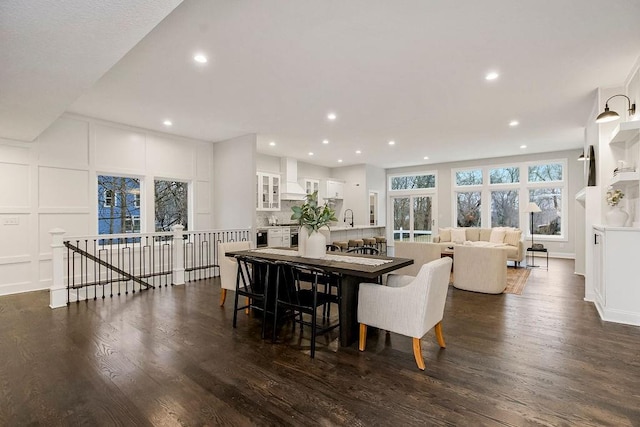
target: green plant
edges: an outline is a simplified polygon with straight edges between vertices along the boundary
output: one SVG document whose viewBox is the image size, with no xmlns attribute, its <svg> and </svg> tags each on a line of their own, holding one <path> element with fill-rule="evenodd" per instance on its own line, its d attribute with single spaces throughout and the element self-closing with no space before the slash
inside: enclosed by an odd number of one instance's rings
<svg viewBox="0 0 640 427">
<path fill-rule="evenodd" d="M 620 203 L 621 199 L 625 198 L 624 197 L 624 193 L 619 189 L 609 189 L 611 190 L 607 191 L 606 197 L 607 203 L 611 206 L 615 206 Z"/>
<path fill-rule="evenodd" d="M 331 209 L 327 204 L 321 205 L 318 204 L 318 193 L 316 190 L 314 193 L 306 195 L 305 202 L 300 206 L 292 206 L 293 215 L 291 215 L 291 219 L 297 221 L 300 225 L 305 226 L 310 233 L 316 231 L 325 226 L 328 228 L 330 223 L 333 221 L 337 221 L 335 214 L 335 210 Z"/>
</svg>

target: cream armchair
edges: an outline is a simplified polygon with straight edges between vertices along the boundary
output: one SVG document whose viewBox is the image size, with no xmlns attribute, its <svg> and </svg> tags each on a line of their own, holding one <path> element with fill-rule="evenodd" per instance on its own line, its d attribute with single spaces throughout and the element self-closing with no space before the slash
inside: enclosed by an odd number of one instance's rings
<svg viewBox="0 0 640 427">
<path fill-rule="evenodd" d="M 454 247 L 454 287 L 464 290 L 494 294 L 499 294 L 503 292 L 507 285 L 507 251 L 501 248 L 477 247 L 465 245 L 458 245 Z"/>
<path fill-rule="evenodd" d="M 393 275 L 399 274 L 411 276 L 416 276 L 423 265 L 427 263 L 441 258 L 441 249 L 440 245 L 430 243 L 408 242 L 394 242 L 394 257 L 409 258 L 414 260 L 414 264 L 402 268 L 395 271 Z"/>
<path fill-rule="evenodd" d="M 218 261 L 220 273 L 221 287 L 220 306 L 223 306 L 226 298 L 227 290 L 235 291 L 236 287 L 237 267 L 236 259 L 227 257 L 225 253 L 236 251 L 248 250 L 252 248 L 252 243 L 248 241 L 240 241 L 236 242 L 218 243 Z"/>
<path fill-rule="evenodd" d="M 367 326 L 372 326 L 392 332 L 412 337 L 414 356 L 419 369 L 424 370 L 425 366 L 421 350 L 421 338 L 434 327 L 437 340 L 441 348 L 445 348 L 441 325 L 447 293 L 452 262 L 450 258 L 446 257 L 428 263 L 422 266 L 417 275 L 409 282 L 405 276 L 395 275 L 388 280 L 388 286 L 381 286 L 377 284 L 361 283 L 358 296 L 358 320 L 360 324 L 359 347 L 360 351 L 364 351 L 366 344 L 366 336 Z"/>
</svg>

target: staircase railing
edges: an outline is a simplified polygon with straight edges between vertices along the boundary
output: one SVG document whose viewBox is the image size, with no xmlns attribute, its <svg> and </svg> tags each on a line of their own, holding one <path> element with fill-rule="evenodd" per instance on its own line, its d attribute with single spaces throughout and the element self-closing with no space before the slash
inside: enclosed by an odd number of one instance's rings
<svg viewBox="0 0 640 427">
<path fill-rule="evenodd" d="M 232 241 L 251 240 L 251 229 L 196 231 L 183 231 L 183 226 L 174 226 L 173 232 L 153 233 L 135 233 L 74 237 L 65 238 L 65 230 L 57 229 L 51 231 L 53 239 L 53 284 L 50 291 L 50 306 L 53 308 L 65 306 L 72 302 L 132 294 L 145 290 L 183 284 L 187 282 L 219 276 L 218 251 L 218 243 Z"/>
</svg>

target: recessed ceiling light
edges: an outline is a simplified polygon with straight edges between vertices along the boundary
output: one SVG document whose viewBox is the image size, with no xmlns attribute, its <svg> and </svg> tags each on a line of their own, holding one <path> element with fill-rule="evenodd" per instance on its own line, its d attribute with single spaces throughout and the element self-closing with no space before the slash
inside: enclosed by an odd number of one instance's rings
<svg viewBox="0 0 640 427">
<path fill-rule="evenodd" d="M 519 125 L 519 121 L 515 120 L 512 120 L 509 124 L 510 127 L 514 127 Z"/>
<path fill-rule="evenodd" d="M 430 158 L 428 156 L 424 156 L 423 158 L 424 160 L 428 160 Z"/>
<path fill-rule="evenodd" d="M 324 144 L 329 144 L 329 140 L 326 139 L 321 142 Z"/>
<path fill-rule="evenodd" d="M 207 63 L 208 60 L 206 56 L 202 54 L 197 54 L 194 56 L 194 60 L 199 63 L 203 63 L 201 64 Z"/>
<path fill-rule="evenodd" d="M 527 145 L 521 145 L 520 148 L 523 149 L 527 148 Z"/>
<path fill-rule="evenodd" d="M 308 154 L 309 156 L 313 156 L 315 154 L 313 152 L 309 152 Z"/>
<path fill-rule="evenodd" d="M 272 141 L 270 142 L 269 143 L 270 146 L 274 146 L 277 144 L 273 141 Z"/>
<path fill-rule="evenodd" d="M 336 120 L 337 116 L 335 113 L 329 113 L 327 116 L 328 119 L 334 121 L 332 120 Z"/>
<path fill-rule="evenodd" d="M 338 163 L 342 163 L 344 161 L 342 159 L 338 159 L 337 161 Z"/>
<path fill-rule="evenodd" d="M 172 121 L 168 120 L 164 120 L 163 123 L 166 126 L 172 126 Z"/>
<path fill-rule="evenodd" d="M 493 80 L 497 79 L 499 76 L 499 74 L 497 72 L 493 71 L 486 74 L 485 79 L 490 81 Z"/>
<path fill-rule="evenodd" d="M 361 154 L 361 150 L 356 150 L 355 153 L 357 154 Z"/>
<path fill-rule="evenodd" d="M 390 145 L 395 145 L 395 141 L 392 140 L 387 143 Z"/>
</svg>

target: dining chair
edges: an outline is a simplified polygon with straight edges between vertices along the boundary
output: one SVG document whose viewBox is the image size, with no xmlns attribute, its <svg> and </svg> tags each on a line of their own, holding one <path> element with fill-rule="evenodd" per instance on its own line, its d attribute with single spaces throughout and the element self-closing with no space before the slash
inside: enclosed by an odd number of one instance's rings
<svg viewBox="0 0 640 427">
<path fill-rule="evenodd" d="M 359 334 L 359 351 L 365 351 L 367 325 L 403 335 L 412 337 L 414 357 L 419 369 L 424 371 L 425 367 L 421 349 L 421 338 L 434 327 L 437 340 L 441 348 L 445 348 L 445 343 L 442 331 L 442 322 L 447 293 L 452 262 L 449 257 L 438 259 L 423 265 L 416 276 L 411 281 L 397 274 L 394 279 L 388 281 L 386 286 L 368 283 L 361 283 L 359 287 L 357 317 L 360 325 Z"/>
<path fill-rule="evenodd" d="M 347 250 L 348 253 L 354 253 L 370 255 L 377 255 L 381 252 L 375 247 L 371 246 L 357 246 L 359 247 L 354 247 Z"/>
<path fill-rule="evenodd" d="M 250 308 L 262 312 L 262 322 L 261 337 L 265 339 L 266 323 L 266 319 L 269 309 L 268 305 L 269 281 L 270 274 L 274 263 L 270 261 L 249 256 L 240 255 L 236 256 L 237 262 L 237 273 L 234 306 L 233 327 L 236 328 L 238 311 L 244 310 Z M 240 296 L 246 297 L 247 304 L 239 307 L 239 300 Z"/>
<path fill-rule="evenodd" d="M 224 306 L 228 290 L 236 291 L 236 279 L 238 268 L 236 259 L 226 256 L 227 251 L 228 252 L 248 250 L 252 248 L 252 243 L 249 241 L 236 241 L 232 242 L 222 242 L 218 243 L 218 261 L 220 276 L 221 289 L 220 302 L 219 306 Z"/>
<path fill-rule="evenodd" d="M 337 322 L 331 323 L 331 319 L 319 319 L 318 311 L 320 307 L 323 313 L 326 306 L 332 304 L 340 305 L 340 294 L 339 290 L 340 282 L 339 277 L 335 276 L 339 292 L 335 296 L 322 292 L 319 288 L 323 285 L 322 281 L 329 276 L 324 270 L 308 266 L 304 266 L 284 261 L 275 261 L 277 271 L 275 305 L 272 341 L 276 341 L 277 335 L 277 324 L 279 320 L 289 318 L 296 324 L 300 324 L 300 331 L 302 335 L 304 326 L 309 326 L 311 330 L 310 358 L 315 358 L 316 340 L 317 335 L 323 335 L 340 326 L 340 315 Z M 302 286 L 303 281 L 309 283 L 311 288 Z"/>
</svg>

